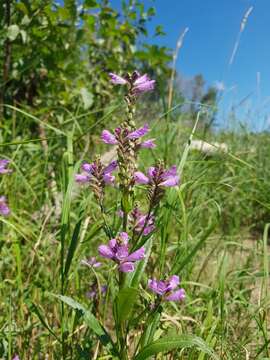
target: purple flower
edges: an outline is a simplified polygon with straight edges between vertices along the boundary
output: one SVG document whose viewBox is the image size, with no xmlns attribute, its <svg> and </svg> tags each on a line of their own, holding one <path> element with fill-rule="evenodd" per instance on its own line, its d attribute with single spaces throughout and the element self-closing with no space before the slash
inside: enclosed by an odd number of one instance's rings
<svg viewBox="0 0 270 360">
<path fill-rule="evenodd" d="M 145 141 L 140 143 L 139 147 L 142 148 L 155 148 L 156 146 L 155 142 L 154 144 L 155 139 L 149 139 Z"/>
<path fill-rule="evenodd" d="M 137 184 L 152 184 L 156 186 L 160 186 L 171 187 L 177 186 L 179 183 L 179 177 L 177 174 L 177 169 L 175 165 L 168 170 L 165 170 L 161 167 L 150 167 L 148 170 L 148 176 L 139 171 L 135 172 L 134 175 L 134 179 Z"/>
<path fill-rule="evenodd" d="M 147 74 L 141 75 L 138 71 L 134 71 L 131 75 L 127 74 L 124 78 L 118 75 L 113 73 L 109 73 L 110 78 L 111 76 L 111 82 L 115 85 L 119 85 L 117 84 L 124 85 L 129 85 L 130 94 L 136 96 L 143 93 L 153 90 L 155 85 L 155 80 L 151 80 Z"/>
<path fill-rule="evenodd" d="M 99 289 L 97 283 L 95 283 L 89 288 L 91 289 L 87 292 L 86 293 L 86 297 L 93 300 L 97 298 L 99 293 Z M 105 296 L 107 291 L 107 287 L 106 285 L 102 285 L 100 288 L 101 296 Z"/>
<path fill-rule="evenodd" d="M 16 354 L 12 360 L 20 360 L 19 356 L 17 355 Z"/>
<path fill-rule="evenodd" d="M 155 279 L 151 279 L 148 281 L 148 285 L 149 289 L 150 289 L 157 294 L 162 297 L 163 300 L 168 301 L 180 301 L 184 299 L 185 297 L 185 290 L 181 288 L 176 289 L 180 283 L 180 278 L 176 275 L 172 275 L 168 280 L 164 281 L 159 281 Z"/>
<path fill-rule="evenodd" d="M 144 258 L 145 254 L 145 249 L 142 247 L 134 252 L 133 253 L 129 253 L 128 243 L 129 239 L 128 234 L 122 231 L 116 238 L 110 240 L 108 245 L 100 245 L 98 249 L 100 256 L 105 258 L 110 259 L 117 263 L 119 271 L 124 272 L 133 272 L 135 268 L 134 263 Z"/>
<path fill-rule="evenodd" d="M 111 184 L 114 182 L 115 178 L 112 174 L 113 171 L 116 170 L 117 166 L 117 161 L 112 161 L 107 167 L 99 169 L 95 163 L 84 163 L 81 167 L 83 171 L 82 173 L 78 174 L 75 175 L 76 182 L 81 183 L 86 183 L 90 182 L 95 178 L 103 180 L 105 184 Z"/>
<path fill-rule="evenodd" d="M 148 184 L 150 180 L 149 179 L 148 177 L 141 172 L 138 171 L 134 173 L 134 179 L 137 184 Z"/>
<path fill-rule="evenodd" d="M 109 73 L 109 75 L 111 78 L 111 82 L 116 85 L 119 84 L 123 85 L 127 84 L 127 80 L 124 78 L 118 75 L 113 73 Z"/>
<path fill-rule="evenodd" d="M 133 89 L 133 93 L 136 95 L 153 90 L 155 85 L 155 80 L 150 80 L 150 79 L 146 73 L 145 75 L 139 76 L 135 81 L 133 85 L 134 85 L 132 91 Z"/>
<path fill-rule="evenodd" d="M 11 162 L 8 160 L 4 159 L 0 159 L 0 174 L 12 173 L 11 172 L 13 171 L 10 169 L 5 168 L 7 167 L 7 165 Z"/>
<path fill-rule="evenodd" d="M 6 197 L 4 196 L 0 196 L 0 215 L 4 216 L 8 216 L 10 214 L 10 210 L 8 206 L 6 201 Z"/>
<path fill-rule="evenodd" d="M 115 145 L 119 144 L 121 146 L 125 146 L 125 143 L 129 140 L 136 140 L 142 137 L 148 133 L 150 129 L 149 128 L 148 124 L 144 124 L 144 126 L 130 132 L 128 130 L 120 128 L 116 128 L 113 133 L 108 130 L 103 130 L 101 136 L 101 140 L 106 144 Z M 138 149 L 139 148 L 153 148 L 156 146 L 154 142 L 155 139 L 150 139 L 136 145 Z"/>
<path fill-rule="evenodd" d="M 140 211 L 136 205 L 135 208 L 129 213 L 128 218 L 129 222 L 136 233 L 141 233 L 139 232 L 143 231 L 143 235 L 147 236 L 148 235 L 155 229 L 155 225 L 154 223 L 155 219 L 153 215 L 151 213 L 148 217 L 148 215 L 144 214 Z M 122 210 L 117 210 L 117 215 L 122 219 L 124 214 Z"/>
<path fill-rule="evenodd" d="M 129 133 L 127 137 L 130 139 L 137 139 L 143 136 L 149 132 L 149 128 L 148 124 L 145 124 L 143 127 L 139 128 L 138 129 L 134 131 Z"/>
<path fill-rule="evenodd" d="M 109 144 L 116 145 L 118 143 L 115 137 L 112 133 L 107 130 L 103 130 L 102 132 L 101 139 L 104 143 Z"/>
<path fill-rule="evenodd" d="M 101 266 L 101 263 L 96 260 L 96 257 L 91 257 L 88 259 L 82 260 L 81 263 L 83 265 L 87 265 L 85 266 L 96 268 Z"/>
<path fill-rule="evenodd" d="M 154 223 L 155 219 L 153 215 L 151 213 L 148 217 L 148 215 L 142 213 L 138 208 L 136 206 L 130 214 L 130 217 L 133 224 L 134 231 L 137 233 L 141 233 L 146 236 L 150 234 L 155 228 L 155 224 Z"/>
</svg>

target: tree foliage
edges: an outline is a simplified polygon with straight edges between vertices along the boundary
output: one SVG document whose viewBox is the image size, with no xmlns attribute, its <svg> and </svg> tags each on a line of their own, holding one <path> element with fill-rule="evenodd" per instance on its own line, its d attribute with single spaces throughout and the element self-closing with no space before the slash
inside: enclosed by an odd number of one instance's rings
<svg viewBox="0 0 270 360">
<path fill-rule="evenodd" d="M 154 16 L 155 11 L 153 7 L 146 9 L 142 1 L 123 1 L 121 10 L 114 9 L 108 0 L 84 0 L 80 1 L 72 0 L 59 1 L 53 0 L 3 0 L 0 10 L 0 45 L 3 50 L 0 56 L 0 103 L 11 104 L 17 106 L 30 106 L 32 110 L 39 109 L 48 112 L 48 109 L 58 116 L 67 110 L 78 113 L 78 111 L 103 108 L 111 99 L 111 90 L 108 86 L 107 73 L 111 71 L 123 73 L 137 68 L 142 71 L 151 69 L 151 73 L 155 73 L 155 78 L 162 80 L 168 74 L 168 63 L 171 58 L 168 48 L 145 44 L 143 39 L 147 34 L 147 22 Z M 162 34 L 162 29 L 158 26 L 157 35 Z M 3 112 L 8 115 L 9 111 L 4 108 Z"/>
</svg>

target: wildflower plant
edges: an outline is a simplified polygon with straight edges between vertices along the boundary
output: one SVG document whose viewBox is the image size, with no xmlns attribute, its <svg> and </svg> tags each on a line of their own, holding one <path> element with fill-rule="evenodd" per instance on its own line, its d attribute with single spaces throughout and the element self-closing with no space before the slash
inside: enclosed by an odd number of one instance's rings
<svg viewBox="0 0 270 360">
<path fill-rule="evenodd" d="M 165 337 L 154 341 L 155 334 L 159 326 L 163 307 L 169 302 L 173 302 L 180 307 L 186 296 L 184 289 L 180 287 L 180 279 L 178 274 L 163 274 L 161 279 L 156 278 L 149 264 L 152 254 L 152 239 L 157 232 L 156 220 L 160 203 L 165 194 L 167 188 L 178 187 L 180 183 L 176 165 L 166 168 L 160 160 L 145 172 L 139 168 L 139 154 L 142 149 L 156 148 L 155 139 L 147 138 L 150 128 L 146 122 L 142 127 L 136 124 L 134 118 L 137 101 L 141 95 L 154 89 L 155 81 L 135 71 L 122 77 L 113 73 L 109 74 L 114 85 L 126 86 L 125 100 L 127 107 L 125 119 L 114 131 L 103 130 L 101 134 L 101 141 L 108 145 L 116 147 L 117 158 L 108 165 L 103 164 L 98 156 L 91 163 L 82 163 L 81 172 L 75 175 L 76 183 L 86 185 L 92 190 L 101 212 L 101 217 L 104 221 L 104 233 L 96 250 L 90 254 L 90 258 L 82 260 L 81 264 L 89 268 L 95 273 L 102 272 L 102 285 L 97 275 L 86 295 L 89 301 L 93 301 L 93 306 L 96 310 L 91 313 L 80 304 L 65 296 L 60 296 L 61 300 L 76 309 L 84 312 L 87 323 L 99 338 L 104 347 L 100 350 L 100 354 L 110 354 L 111 358 L 124 360 L 133 359 L 138 360 L 147 359 L 150 355 L 184 346 L 204 346 L 200 339 L 193 340 L 173 337 L 174 341 L 168 344 Z M 112 185 L 117 193 L 115 200 L 116 215 L 121 226 L 114 227 L 109 225 L 105 220 L 110 214 L 106 209 L 106 188 Z M 106 316 L 110 317 L 114 324 L 106 324 Z M 111 334 L 106 329 L 107 325 L 111 328 Z M 102 311 L 100 307 L 101 303 L 105 304 Z M 104 273 L 104 267 L 110 271 Z M 147 195 L 142 197 L 142 191 Z M 104 278 L 108 283 L 103 283 Z"/>
<path fill-rule="evenodd" d="M 10 213 L 10 209 L 7 202 L 6 196 L 2 195 L 0 197 L 0 215 L 3 216 L 8 216 Z M 10 161 L 6 159 L 0 159 L 0 175 L 8 174 L 12 172 L 12 169 L 8 168 Z"/>
</svg>

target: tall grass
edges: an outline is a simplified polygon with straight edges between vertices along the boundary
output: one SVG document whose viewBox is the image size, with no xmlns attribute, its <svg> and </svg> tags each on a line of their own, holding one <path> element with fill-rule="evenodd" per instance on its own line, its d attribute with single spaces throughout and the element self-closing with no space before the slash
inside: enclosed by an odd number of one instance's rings
<svg viewBox="0 0 270 360">
<path fill-rule="evenodd" d="M 176 257 L 175 273 L 181 272 L 183 284 L 187 292 L 187 299 L 181 307 L 170 302 L 163 314 L 161 333 L 170 327 L 179 332 L 199 335 L 224 359 L 260 359 L 269 357 L 269 251 L 268 244 L 270 199 L 269 194 L 270 169 L 267 165 L 270 143 L 267 134 L 231 133 L 207 134 L 207 141 L 226 141 L 229 147 L 229 154 L 220 153 L 210 156 L 194 151 L 187 152 L 186 144 L 192 130 L 178 122 L 168 122 L 161 119 L 155 125 L 152 136 L 158 138 L 158 149 L 155 156 L 162 158 L 166 152 L 168 163 L 178 163 L 183 170 L 180 191 L 171 194 L 163 205 L 158 221 L 162 230 L 154 236 L 152 246 L 156 249 L 157 257 L 151 260 L 150 266 L 159 268 L 159 273 L 170 270 L 170 264 L 164 260 Z M 24 142 L 24 138 L 11 146 L 8 128 L 3 132 L 2 156 L 12 159 L 13 174 L 2 179 L 1 188 L 8 196 L 12 214 L 9 218 L 1 218 L 1 330 L 0 357 L 11 359 L 15 353 L 20 354 L 21 359 L 60 358 L 60 353 L 66 354 L 66 358 L 96 358 L 98 344 L 89 329 L 81 322 L 80 315 L 73 313 L 58 302 L 50 293 L 67 294 L 76 299 L 84 299 L 86 309 L 98 310 L 85 296 L 91 280 L 95 276 L 101 285 L 104 280 L 102 274 L 92 273 L 80 266 L 80 259 L 97 253 L 97 243 L 103 236 L 92 197 L 85 191 L 79 190 L 73 180 L 78 165 L 74 161 L 74 152 L 78 159 L 81 149 L 90 154 L 103 151 L 102 145 L 90 146 L 86 135 L 80 139 L 81 144 L 76 144 L 77 131 L 74 126 L 74 131 L 67 131 L 64 136 L 55 137 L 54 128 L 47 129 L 48 150 L 45 154 L 41 141 Z M 205 359 L 209 356 L 190 349 L 179 352 L 174 351 L 160 358 L 177 359 Z M 152 163 L 154 154 L 144 152 L 142 166 Z M 59 200 L 62 210 L 61 219 L 55 211 L 55 195 Z M 55 188 L 50 187 L 52 167 L 55 174 Z M 21 112 L 16 115 L 24 122 L 29 114 Z M 193 133 L 194 138 L 200 138 L 200 129 Z M 109 330 L 111 322 L 109 316 L 105 321 Z M 186 152 L 185 164 L 181 163 L 182 154 Z M 146 279 L 143 271 L 141 275 L 144 283 Z"/>
</svg>

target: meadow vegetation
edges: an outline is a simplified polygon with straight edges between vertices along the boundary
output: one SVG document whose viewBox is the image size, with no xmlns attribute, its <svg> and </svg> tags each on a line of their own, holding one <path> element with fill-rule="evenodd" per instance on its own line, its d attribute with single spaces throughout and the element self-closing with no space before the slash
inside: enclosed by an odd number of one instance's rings
<svg viewBox="0 0 270 360">
<path fill-rule="evenodd" d="M 53 1 L 19 1 L 14 4 L 7 0 L 2 5 L 0 42 L 5 50 L 1 56 L 1 97 L 0 158 L 10 160 L 11 173 L 1 174 L 1 196 L 6 195 L 10 213 L 0 215 L 0 305 L 0 358 L 13 359 L 17 354 L 20 359 L 187 359 L 191 360 L 222 359 L 270 359 L 269 246 L 270 174 L 269 161 L 270 141 L 268 133 L 253 133 L 247 129 L 214 131 L 213 123 L 218 105 L 217 94 L 210 89 L 197 99 L 196 80 L 192 106 L 180 89 L 174 87 L 172 103 L 168 106 L 171 50 L 142 42 L 148 17 L 154 16 L 154 9 L 146 9 L 139 0 L 133 8 L 124 4 L 121 17 L 107 1 L 85 1 L 79 10 L 75 1 L 68 1 L 62 6 Z M 106 166 L 117 154 L 99 139 L 103 129 L 113 130 L 127 119 L 123 86 L 114 86 L 110 81 L 109 72 L 123 75 L 136 69 L 156 80 L 155 89 L 138 97 L 134 121 L 137 129 L 149 124 L 149 138 L 155 138 L 156 148 L 141 149 L 137 165 L 142 172 L 160 161 L 166 169 L 175 164 L 181 179 L 178 186 L 167 188 L 155 213 L 155 230 L 145 236 L 145 257 L 136 268 L 136 275 L 126 287 L 114 263 L 99 256 L 98 247 L 123 228 L 119 209 L 129 212 L 123 202 L 124 187 L 106 186 L 105 208 L 100 207 L 95 193 L 87 186 L 80 186 L 75 180 L 83 162 L 92 163 L 98 154 Z M 148 279 L 164 279 L 173 274 L 180 276 L 186 299 L 179 301 L 164 301 L 155 314 L 151 313 L 157 297 L 148 289 Z M 189 148 L 191 139 L 203 140 L 210 144 L 217 142 L 227 144 L 228 152 L 218 151 L 210 154 Z M 140 187 L 134 191 L 142 208 L 147 205 L 146 193 Z M 81 261 L 95 256 L 102 266 L 85 266 Z M 162 28 L 157 28 L 157 35 L 162 35 Z M 123 329 L 129 329 L 123 338 Z M 110 334 L 112 342 L 105 337 Z"/>
</svg>

